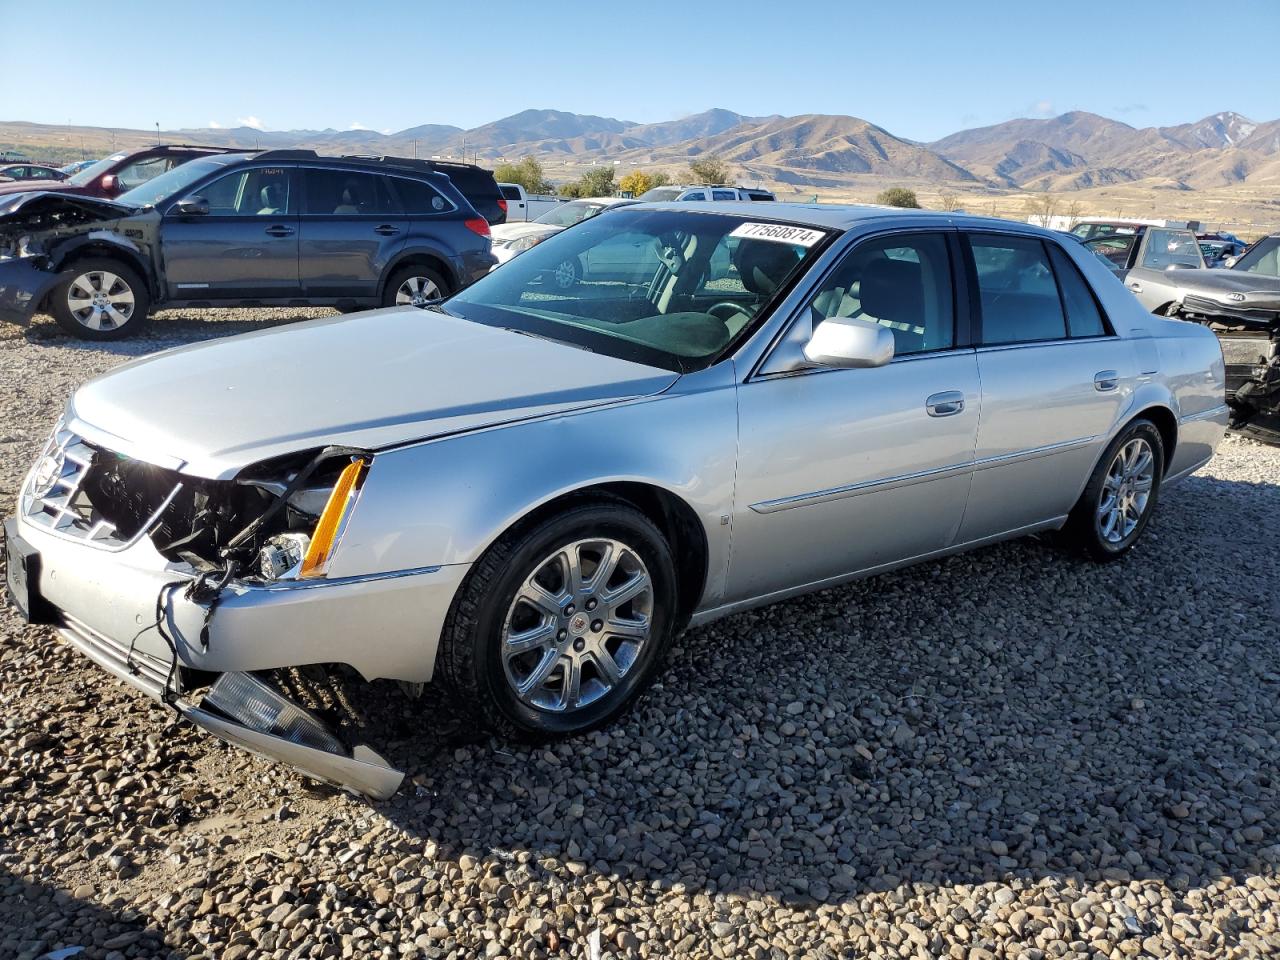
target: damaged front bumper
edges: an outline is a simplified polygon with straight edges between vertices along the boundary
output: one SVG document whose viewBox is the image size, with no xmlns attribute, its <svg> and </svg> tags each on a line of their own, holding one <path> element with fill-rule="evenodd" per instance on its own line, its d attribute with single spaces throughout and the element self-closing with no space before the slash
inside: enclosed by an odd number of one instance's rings
<svg viewBox="0 0 1280 960">
<path fill-rule="evenodd" d="M 0 321 L 23 324 L 29 321 L 47 295 L 59 281 L 60 273 L 43 268 L 42 263 L 34 258 L 0 258 Z"/>
<path fill-rule="evenodd" d="M 18 517 L 5 521 L 11 603 L 16 601 L 34 622 L 51 622 L 64 638 L 106 670 L 155 699 L 167 701 L 187 719 L 220 738 L 286 764 L 307 775 L 376 798 L 389 797 L 404 777 L 366 745 L 346 745 L 330 730 L 335 746 L 324 750 L 281 734 L 265 722 L 243 722 L 259 714 L 222 709 L 196 693 L 196 684 L 213 676 L 252 676 L 257 672 L 316 664 L 346 663 L 368 680 L 383 677 L 421 682 L 430 679 L 441 626 L 467 567 L 453 565 L 351 578 L 270 584 L 231 581 L 213 606 L 187 597 L 185 586 L 195 578 L 194 571 L 164 559 L 144 535 L 117 549 L 106 549 L 43 528 Z"/>
</svg>

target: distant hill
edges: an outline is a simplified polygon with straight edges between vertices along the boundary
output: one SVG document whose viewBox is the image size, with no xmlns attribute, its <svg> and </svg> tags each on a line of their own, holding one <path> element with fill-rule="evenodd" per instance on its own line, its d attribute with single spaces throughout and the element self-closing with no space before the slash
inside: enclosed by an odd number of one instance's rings
<svg viewBox="0 0 1280 960">
<path fill-rule="evenodd" d="M 674 172 L 694 157 L 714 155 L 735 166 L 742 175 L 794 185 L 836 186 L 864 178 L 998 190 L 1064 191 L 1141 181 L 1154 189 L 1196 190 L 1242 183 L 1269 185 L 1280 183 L 1280 119 L 1259 123 L 1230 110 L 1177 126 L 1139 128 L 1092 113 L 1077 110 L 1053 118 L 1016 120 L 957 132 L 929 144 L 906 140 L 865 119 L 845 115 L 749 116 L 719 107 L 676 119 L 651 124 L 547 109 L 530 109 L 469 129 L 431 122 L 388 134 L 363 129 L 267 131 L 249 127 L 184 129 L 160 133 L 161 140 L 246 148 L 306 147 L 322 152 L 478 159 L 489 164 L 530 154 L 554 162 L 668 166 Z M 155 131 L 56 126 L 13 121 L 0 123 L 0 148 L 50 159 L 77 159 L 155 142 Z"/>
</svg>

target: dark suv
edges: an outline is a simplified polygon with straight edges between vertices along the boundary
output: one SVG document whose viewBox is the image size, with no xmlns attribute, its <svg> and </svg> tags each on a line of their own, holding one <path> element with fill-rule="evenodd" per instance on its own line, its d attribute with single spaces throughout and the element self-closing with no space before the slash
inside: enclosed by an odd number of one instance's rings
<svg viewBox="0 0 1280 960">
<path fill-rule="evenodd" d="M 115 339 L 136 331 L 152 307 L 333 306 L 346 310 L 402 304 L 422 306 L 483 276 L 496 261 L 490 252 L 489 225 L 450 179 L 423 161 L 388 158 L 325 158 L 311 151 L 280 150 L 254 154 L 225 154 L 192 161 L 112 201 L 42 192 L 0 199 L 0 319 L 23 320 L 43 304 L 70 333 L 89 339 Z"/>
<path fill-rule="evenodd" d="M 69 177 L 37 181 L 29 180 L 12 183 L 0 183 L 0 194 L 27 192 L 38 189 L 109 198 L 117 197 L 182 164 L 194 159 L 233 152 L 244 153 L 244 150 L 183 144 L 168 144 L 149 147 L 143 149 L 116 153 L 97 162 Z"/>
</svg>

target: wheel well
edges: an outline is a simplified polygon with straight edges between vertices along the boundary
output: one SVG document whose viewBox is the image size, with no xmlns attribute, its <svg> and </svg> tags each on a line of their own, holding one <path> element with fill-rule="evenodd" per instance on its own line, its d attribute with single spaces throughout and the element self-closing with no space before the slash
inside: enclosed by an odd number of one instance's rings
<svg viewBox="0 0 1280 960">
<path fill-rule="evenodd" d="M 154 286 L 150 272 L 136 252 L 118 245 L 100 242 L 90 242 L 71 251 L 59 264 L 59 272 L 65 271 L 84 259 L 99 257 L 118 260 L 124 263 L 139 274 L 153 295 L 155 294 Z"/>
<path fill-rule="evenodd" d="M 1166 473 L 1171 463 L 1177 440 L 1177 421 L 1173 413 L 1168 408 L 1161 406 L 1152 406 L 1141 411 L 1131 419 L 1145 418 L 1151 421 L 1160 433 L 1164 450 L 1164 468 Z"/>
<path fill-rule="evenodd" d="M 441 257 L 425 253 L 411 253 L 396 261 L 389 267 L 383 277 L 380 287 L 380 295 L 385 293 L 386 284 L 391 275 L 407 266 L 419 265 L 427 267 L 438 273 L 454 288 L 458 288 L 458 282 L 451 268 Z"/>
<path fill-rule="evenodd" d="M 584 499 L 622 500 L 638 510 L 654 523 L 667 539 L 675 562 L 678 591 L 676 623 L 679 630 L 687 623 L 703 593 L 707 577 L 709 550 L 705 531 L 694 510 L 679 497 L 661 488 L 641 482 L 616 482 L 601 484 L 573 491 L 546 502 L 521 519 L 514 527 L 536 523 Z"/>
</svg>

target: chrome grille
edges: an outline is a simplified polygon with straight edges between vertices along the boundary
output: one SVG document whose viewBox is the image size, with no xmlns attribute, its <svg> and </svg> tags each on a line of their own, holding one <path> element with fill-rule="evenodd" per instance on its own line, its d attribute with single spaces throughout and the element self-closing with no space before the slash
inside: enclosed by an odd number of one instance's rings
<svg viewBox="0 0 1280 960">
<path fill-rule="evenodd" d="M 122 536 L 114 524 L 93 506 L 83 488 L 96 456 L 112 455 L 89 444 L 76 434 L 59 425 L 23 485 L 19 508 L 25 520 L 58 535 L 104 549 L 122 549 L 135 539 Z M 178 484 L 146 522 L 138 535 L 149 530 L 180 488 Z"/>
</svg>

